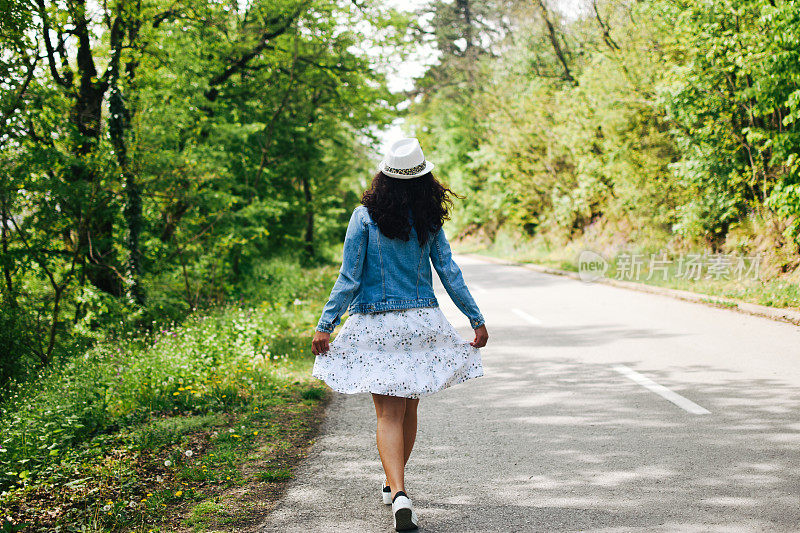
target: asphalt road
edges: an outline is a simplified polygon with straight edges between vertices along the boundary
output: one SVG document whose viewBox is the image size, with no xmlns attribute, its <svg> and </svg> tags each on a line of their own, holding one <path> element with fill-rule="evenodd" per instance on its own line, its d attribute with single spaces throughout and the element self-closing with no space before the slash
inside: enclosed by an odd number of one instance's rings
<svg viewBox="0 0 800 533">
<path fill-rule="evenodd" d="M 485 375 L 420 400 L 419 436 L 407 468 L 406 487 L 420 518 L 420 532 L 615 531 L 800 531 L 800 327 L 661 296 L 575 280 L 462 257 L 458 261 L 487 322 L 491 340 L 482 353 Z M 335 395 L 320 435 L 276 511 L 265 520 L 263 532 L 392 531 L 391 511 L 380 502 L 381 467 L 374 441 L 375 417 L 370 395 Z M 439 285 L 436 292 L 446 316 L 466 338 L 472 330 Z"/>
</svg>

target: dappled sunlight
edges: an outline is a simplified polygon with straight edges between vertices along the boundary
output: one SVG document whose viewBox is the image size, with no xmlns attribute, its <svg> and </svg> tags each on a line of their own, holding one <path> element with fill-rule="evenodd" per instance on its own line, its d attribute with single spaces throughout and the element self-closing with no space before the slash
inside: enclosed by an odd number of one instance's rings
<svg viewBox="0 0 800 533">
<path fill-rule="evenodd" d="M 459 416 L 482 420 L 476 429 L 460 435 L 453 446 L 451 464 L 436 476 L 452 481 L 446 485 L 465 487 L 481 494 L 484 507 L 491 502 L 523 517 L 537 516 L 518 504 L 524 500 L 537 509 L 559 508 L 562 513 L 572 509 L 575 529 L 622 526 L 641 527 L 660 521 L 674 524 L 679 531 L 691 530 L 693 517 L 702 516 L 700 523 L 737 527 L 771 529 L 769 516 L 775 513 L 774 497 L 765 498 L 766 490 L 791 502 L 798 478 L 794 473 L 800 457 L 797 446 L 796 414 L 800 398 L 779 381 L 758 384 L 742 379 L 710 385 L 715 399 L 697 399 L 713 413 L 704 417 L 693 416 L 616 375 L 607 367 L 551 359 L 529 363 L 530 372 L 490 374 L 471 385 L 472 395 L 485 401 L 470 404 Z M 489 463 L 503 466 L 487 480 L 475 481 L 461 461 L 459 445 L 476 437 L 477 431 L 502 436 L 480 453 L 487 464 L 479 467 L 480 472 L 492 472 Z M 453 511 L 448 520 L 471 523 L 479 509 L 466 508 Z M 409 479 L 426 471 L 426 460 L 417 455 L 415 464 L 409 466 Z M 506 357 L 496 343 L 485 357 L 495 364 Z M 502 382 L 506 398 L 499 397 L 494 379 Z M 547 522 L 532 526 L 536 530 L 548 530 Z M 683 516 L 688 521 L 685 528 L 679 525 Z M 740 401 L 725 400 L 726 393 Z M 591 517 L 590 521 L 581 523 L 581 517 Z M 725 412 L 735 405 L 736 413 Z M 431 530 L 437 529 L 429 516 Z"/>
<path fill-rule="evenodd" d="M 683 531 L 792 531 L 784 525 L 800 523 L 797 494 L 800 460 L 800 395 L 793 370 L 781 373 L 781 359 L 762 357 L 755 373 L 751 363 L 759 354 L 734 348 L 747 345 L 756 325 L 773 335 L 759 353 L 782 353 L 794 338 L 789 326 L 619 289 L 600 289 L 573 281 L 553 282 L 553 277 L 526 272 L 518 295 L 537 294 L 536 302 L 550 306 L 541 326 L 526 324 L 509 309 L 531 303 L 509 299 L 504 287 L 523 280 L 504 279 L 508 267 L 469 265 L 464 275 L 493 290 L 482 297 L 490 332 L 490 342 L 481 352 L 485 375 L 420 400 L 417 444 L 407 466 L 406 487 L 419 514 L 421 531 Z M 304 531 L 296 513 L 316 513 L 312 526 L 317 531 L 389 530 L 392 515 L 380 504 L 379 488 L 383 473 L 375 446 L 375 419 L 371 399 L 366 395 L 336 395 L 314 453 L 302 467 L 284 503 L 264 526 L 264 531 Z M 622 364 L 711 412 L 693 415 L 615 370 Z M 444 295 L 441 305 L 454 324 L 460 317 Z M 329 488 L 311 496 L 304 489 L 308 483 Z"/>
<path fill-rule="evenodd" d="M 418 443 L 407 468 L 407 487 L 424 522 L 424 531 L 454 530 L 481 531 L 475 524 L 504 524 L 513 530 L 621 530 L 644 528 L 655 530 L 773 529 L 772 519 L 792 513 L 800 457 L 796 417 L 800 398 L 779 381 L 756 383 L 743 378 L 709 384 L 702 396 L 692 395 L 713 413 L 706 416 L 691 415 L 623 378 L 605 365 L 586 365 L 566 358 L 538 360 L 533 356 L 515 372 L 513 364 L 503 365 L 504 373 L 491 370 L 515 359 L 505 347 L 511 337 L 500 337 L 492 347 L 484 350 L 487 375 L 421 401 Z M 360 523 L 389 523 L 390 515 L 378 502 L 378 488 L 382 473 L 374 442 L 374 415 L 368 394 L 352 397 L 338 396 L 326 422 L 327 433 L 318 439 L 319 456 L 302 467 L 327 487 L 346 482 L 350 507 L 318 517 L 320 532 L 337 522 L 355 530 Z M 288 497 L 303 500 L 301 507 L 311 509 L 336 495 L 304 489 L 290 492 Z M 292 517 L 278 511 L 269 524 L 292 524 Z"/>
</svg>

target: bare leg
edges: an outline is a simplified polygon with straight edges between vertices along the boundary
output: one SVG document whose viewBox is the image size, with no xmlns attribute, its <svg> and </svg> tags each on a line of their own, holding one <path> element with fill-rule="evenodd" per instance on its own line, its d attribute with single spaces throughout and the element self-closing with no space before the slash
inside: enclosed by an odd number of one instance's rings
<svg viewBox="0 0 800 533">
<path fill-rule="evenodd" d="M 406 407 L 403 424 L 404 440 L 404 466 L 408 461 L 414 445 L 417 431 L 417 407 L 419 403 L 419 399 L 412 399 L 410 398 L 406 400 Z"/>
<path fill-rule="evenodd" d="M 404 473 L 405 455 L 404 432 L 404 422 L 407 398 L 384 395 L 372 394 L 376 410 L 377 422 L 376 441 L 381 460 L 391 491 L 392 498 L 399 491 L 404 489 Z"/>
<path fill-rule="evenodd" d="M 404 466 L 407 464 L 414 445 L 417 431 L 417 409 L 419 402 L 419 398 L 415 399 L 407 398 L 403 422 L 404 458 Z M 389 485 L 388 478 L 383 482 L 387 485 Z"/>
</svg>

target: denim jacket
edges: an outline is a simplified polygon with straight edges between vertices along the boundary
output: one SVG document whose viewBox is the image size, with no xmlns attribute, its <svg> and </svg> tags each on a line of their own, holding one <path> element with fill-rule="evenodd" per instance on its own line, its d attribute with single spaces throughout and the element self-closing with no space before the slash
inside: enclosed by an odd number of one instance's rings
<svg viewBox="0 0 800 533">
<path fill-rule="evenodd" d="M 364 206 L 359 206 L 353 211 L 348 226 L 344 243 L 343 260 L 339 273 L 316 329 L 323 332 L 332 332 L 348 307 L 350 313 L 365 313 L 423 307 L 438 307 L 432 284 L 431 263 L 436 270 L 448 294 L 456 305 L 468 318 L 472 327 L 476 328 L 484 324 L 484 319 L 466 285 L 460 269 L 453 259 L 448 241 L 442 229 L 429 237 L 424 245 L 420 245 L 412 225 L 410 240 L 390 239 L 382 234 Z"/>
</svg>

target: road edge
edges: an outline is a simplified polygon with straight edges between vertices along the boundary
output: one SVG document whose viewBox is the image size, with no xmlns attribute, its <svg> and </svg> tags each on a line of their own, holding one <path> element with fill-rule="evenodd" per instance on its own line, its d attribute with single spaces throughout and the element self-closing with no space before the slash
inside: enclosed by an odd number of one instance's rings
<svg viewBox="0 0 800 533">
<path fill-rule="evenodd" d="M 800 312 L 783 308 L 775 308 L 747 302 L 735 299 L 687 291 L 607 278 L 601 278 L 587 283 L 601 283 L 621 288 L 671 297 L 677 299 L 734 311 L 744 314 L 761 317 L 800 326 Z M 518 266 L 537 272 L 567 277 L 583 282 L 578 273 L 559 269 L 534 263 L 521 262 L 488 256 L 476 253 L 458 253 L 462 255 L 491 263 Z"/>
</svg>

